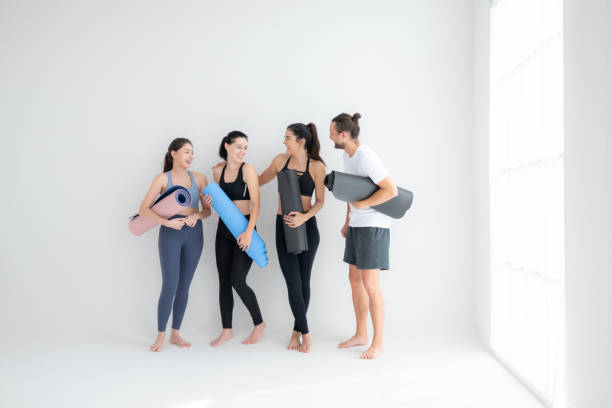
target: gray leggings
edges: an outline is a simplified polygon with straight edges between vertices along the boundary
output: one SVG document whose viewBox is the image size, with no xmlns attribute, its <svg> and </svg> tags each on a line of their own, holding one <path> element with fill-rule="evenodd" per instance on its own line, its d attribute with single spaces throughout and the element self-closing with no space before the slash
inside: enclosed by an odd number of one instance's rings
<svg viewBox="0 0 612 408">
<path fill-rule="evenodd" d="M 162 287 L 158 305 L 158 331 L 164 332 L 172 309 L 173 313 L 172 329 L 179 329 L 186 309 L 189 288 L 201 255 L 203 247 L 203 232 L 202 221 L 198 220 L 193 229 L 185 224 L 180 231 L 164 226 L 160 227 L 158 244 L 162 275 Z M 171 219 L 185 217 L 181 215 L 174 215 Z"/>
</svg>

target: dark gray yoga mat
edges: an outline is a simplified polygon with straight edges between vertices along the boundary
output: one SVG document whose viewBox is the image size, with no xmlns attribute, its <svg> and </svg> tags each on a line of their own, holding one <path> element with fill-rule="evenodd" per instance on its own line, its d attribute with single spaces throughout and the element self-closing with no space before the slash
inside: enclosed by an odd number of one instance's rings
<svg viewBox="0 0 612 408">
<path fill-rule="evenodd" d="M 292 169 L 287 169 L 277 173 L 278 189 L 280 196 L 282 211 L 283 215 L 286 215 L 293 211 L 304 213 L 299 186 L 297 172 Z M 283 226 L 285 237 L 287 252 L 296 255 L 308 250 L 306 223 L 296 228 L 289 227 L 283 220 Z"/>
<path fill-rule="evenodd" d="M 325 185 L 337 199 L 347 202 L 353 202 L 362 200 L 370 196 L 380 188 L 369 178 L 335 171 L 333 171 L 329 174 L 325 176 L 324 183 Z M 384 203 L 371 207 L 374 209 L 393 218 L 398 219 L 404 216 L 406 212 L 411 206 L 413 199 L 413 193 L 405 189 L 398 187 L 398 196 Z"/>
</svg>

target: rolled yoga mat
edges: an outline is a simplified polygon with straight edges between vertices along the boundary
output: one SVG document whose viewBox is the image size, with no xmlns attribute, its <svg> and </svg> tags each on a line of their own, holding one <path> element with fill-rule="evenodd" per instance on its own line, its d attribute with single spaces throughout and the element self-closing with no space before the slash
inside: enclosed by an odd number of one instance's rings
<svg viewBox="0 0 612 408">
<path fill-rule="evenodd" d="M 348 202 L 353 202 L 362 200 L 370 196 L 380 188 L 370 178 L 334 171 L 325 176 L 324 183 L 337 199 Z M 398 219 L 404 216 L 406 212 L 411 206 L 413 199 L 413 193 L 405 189 L 398 187 L 398 196 L 384 203 L 371 207 L 380 212 L 393 218 Z"/>
<path fill-rule="evenodd" d="M 201 193 L 211 195 L 213 207 L 219 215 L 220 218 L 225 224 L 235 238 L 245 231 L 249 223 L 246 218 L 217 183 L 211 181 Z M 253 231 L 251 243 L 249 248 L 246 252 L 261 269 L 268 264 L 268 258 L 265 243 L 257 231 Z"/>
<path fill-rule="evenodd" d="M 183 210 L 185 208 L 190 206 L 192 199 L 188 190 L 182 186 L 176 185 L 171 187 L 156 199 L 151 208 L 157 215 L 167 219 Z M 157 223 L 145 217 L 136 214 L 129 218 L 128 227 L 130 231 L 135 235 L 140 235 L 154 227 Z"/>
<path fill-rule="evenodd" d="M 278 183 L 278 189 L 280 196 L 282 211 L 283 215 L 286 215 L 293 211 L 304 212 L 302 203 L 297 174 L 296 170 L 288 169 L 279 172 L 277 175 Z M 287 252 L 296 255 L 308 250 L 307 233 L 306 224 L 303 224 L 296 228 L 289 227 L 283 220 L 283 226 Z"/>
</svg>

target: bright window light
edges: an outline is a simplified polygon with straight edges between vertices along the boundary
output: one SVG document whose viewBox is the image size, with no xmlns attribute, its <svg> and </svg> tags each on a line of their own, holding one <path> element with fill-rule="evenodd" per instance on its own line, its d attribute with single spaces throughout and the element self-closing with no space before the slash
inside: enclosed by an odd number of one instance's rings
<svg viewBox="0 0 612 408">
<path fill-rule="evenodd" d="M 494 354 L 541 399 L 550 406 L 555 406 L 560 397 L 563 348 L 564 244 L 564 188 L 563 95 L 563 0 L 500 0 L 490 2 L 490 148 L 491 280 L 491 343 Z"/>
</svg>

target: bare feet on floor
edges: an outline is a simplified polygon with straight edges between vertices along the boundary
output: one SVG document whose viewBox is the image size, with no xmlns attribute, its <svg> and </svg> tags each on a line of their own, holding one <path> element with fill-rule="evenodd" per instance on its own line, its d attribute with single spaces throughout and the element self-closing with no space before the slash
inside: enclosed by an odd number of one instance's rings
<svg viewBox="0 0 612 408">
<path fill-rule="evenodd" d="M 241 342 L 243 343 L 241 344 L 256 344 L 260 339 L 262 335 L 265 328 L 265 323 L 263 322 L 258 325 L 254 326 L 253 330 L 249 336 Z"/>
<path fill-rule="evenodd" d="M 298 349 L 301 345 L 300 339 L 301 333 L 296 331 L 293 331 L 292 333 L 290 342 L 288 346 L 288 350 L 298 350 Z"/>
<path fill-rule="evenodd" d="M 299 352 L 304 353 L 309 353 L 311 349 L 312 345 L 310 334 L 311 333 L 307 333 L 302 335 L 302 343 L 300 347 L 298 349 Z"/>
<path fill-rule="evenodd" d="M 376 345 L 372 344 L 365 352 L 360 355 L 361 360 L 362 359 L 374 359 L 382 355 L 383 351 L 382 345 Z"/>
<path fill-rule="evenodd" d="M 210 342 L 210 345 L 214 347 L 220 346 L 220 345 L 234 337 L 232 329 L 223 329 L 219 337 L 218 337 Z"/>
<path fill-rule="evenodd" d="M 354 336 L 338 345 L 338 348 L 348 348 L 352 347 L 357 346 L 367 345 L 369 341 L 367 335 L 354 335 Z"/>
<path fill-rule="evenodd" d="M 180 347 L 187 348 L 191 347 L 191 343 L 187 341 L 180 337 L 178 329 L 177 331 L 173 329 L 171 334 L 170 341 L 171 344 L 174 344 Z"/>
<path fill-rule="evenodd" d="M 154 343 L 150 346 L 150 350 L 154 352 L 160 352 L 162 349 L 165 337 L 165 332 L 158 332 L 157 338 L 156 339 Z"/>
</svg>

